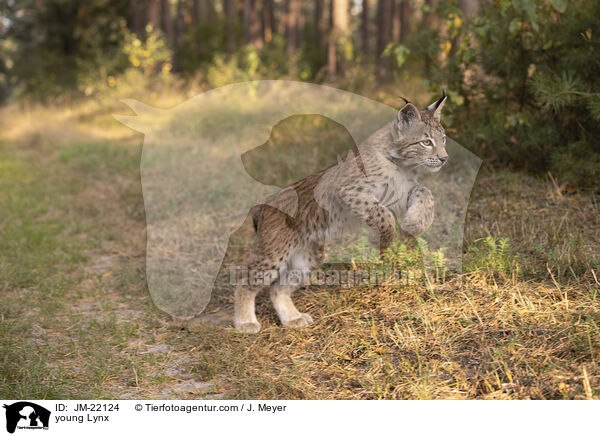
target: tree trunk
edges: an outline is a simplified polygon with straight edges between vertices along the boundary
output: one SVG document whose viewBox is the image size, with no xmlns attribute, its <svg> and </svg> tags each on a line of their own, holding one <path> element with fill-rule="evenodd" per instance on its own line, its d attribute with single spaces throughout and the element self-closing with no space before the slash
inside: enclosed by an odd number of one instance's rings
<svg viewBox="0 0 600 436">
<path fill-rule="evenodd" d="M 296 34 L 297 32 L 296 43 L 298 48 L 302 47 L 304 40 L 305 15 L 304 12 L 304 3 L 300 0 L 297 6 L 297 11 Z"/>
<path fill-rule="evenodd" d="M 175 27 L 175 47 L 178 48 L 182 46 L 183 42 L 183 38 L 185 30 L 185 0 L 177 0 L 176 18 Z"/>
<path fill-rule="evenodd" d="M 323 0 L 315 0 L 314 11 L 315 40 L 315 42 L 320 58 L 323 60 L 326 46 L 325 41 L 325 32 L 324 9 L 325 5 Z"/>
<path fill-rule="evenodd" d="M 471 18 L 474 16 L 476 16 L 479 10 L 479 0 L 459 0 L 458 5 L 463 14 L 464 18 Z"/>
<path fill-rule="evenodd" d="M 194 29 L 197 29 L 202 24 L 204 19 L 203 15 L 201 11 L 201 1 L 199 0 L 191 0 L 192 20 L 192 25 Z"/>
<path fill-rule="evenodd" d="M 146 23 L 152 25 L 154 29 L 161 29 L 161 11 L 160 4 L 158 0 L 148 0 L 146 4 Z"/>
<path fill-rule="evenodd" d="M 392 38 L 395 43 L 404 43 L 408 34 L 408 29 L 411 10 L 409 0 L 393 0 L 392 36 Z"/>
<path fill-rule="evenodd" d="M 272 40 L 273 30 L 275 27 L 273 0 L 263 0 L 263 38 L 266 43 L 268 43 Z"/>
<path fill-rule="evenodd" d="M 143 35 L 147 22 L 146 9 L 146 5 L 144 1 L 140 0 L 131 0 L 130 4 L 131 10 L 131 27 L 132 31 L 138 35 Z"/>
<path fill-rule="evenodd" d="M 377 76 L 378 80 L 383 80 L 390 70 L 390 66 L 389 57 L 381 57 L 392 37 L 392 28 L 393 0 L 379 0 L 377 20 L 378 24 L 377 45 L 376 51 L 377 59 Z"/>
<path fill-rule="evenodd" d="M 174 25 L 170 7 L 169 0 L 161 0 L 161 28 L 165 35 L 167 40 L 167 44 L 170 49 L 173 50 L 175 43 Z"/>
<path fill-rule="evenodd" d="M 192 9 L 192 23 L 194 27 L 198 27 L 206 23 L 214 14 L 214 6 L 210 0 L 193 0 Z"/>
<path fill-rule="evenodd" d="M 392 41 L 397 44 L 400 42 L 401 28 L 401 4 L 402 0 L 392 0 Z"/>
<path fill-rule="evenodd" d="M 409 0 L 400 0 L 400 42 L 404 44 L 409 33 L 409 24 L 411 16 L 411 5 Z"/>
<path fill-rule="evenodd" d="M 344 72 L 345 63 L 343 45 L 349 42 L 347 39 L 349 30 L 349 0 L 331 0 L 332 4 L 331 14 L 332 26 L 329 40 L 328 59 L 328 66 L 329 80 L 333 81 Z"/>
<path fill-rule="evenodd" d="M 260 23 L 258 7 L 258 0 L 244 0 L 244 31 L 245 43 L 250 44 L 258 49 L 262 48 L 262 39 L 260 35 Z"/>
<path fill-rule="evenodd" d="M 285 11 L 285 34 L 287 42 L 287 47 L 286 52 L 289 59 L 294 56 L 298 47 L 298 24 L 299 20 L 298 18 L 300 6 L 299 4 L 300 0 L 286 0 Z"/>
<path fill-rule="evenodd" d="M 235 0 L 224 0 L 224 8 L 226 24 L 227 44 L 227 51 L 232 54 L 235 50 L 235 34 L 234 36 L 236 16 L 235 11 Z"/>
<path fill-rule="evenodd" d="M 362 50 L 365 55 L 369 52 L 370 25 L 370 15 L 369 17 L 370 11 L 369 0 L 362 0 L 361 25 L 361 40 Z"/>
</svg>

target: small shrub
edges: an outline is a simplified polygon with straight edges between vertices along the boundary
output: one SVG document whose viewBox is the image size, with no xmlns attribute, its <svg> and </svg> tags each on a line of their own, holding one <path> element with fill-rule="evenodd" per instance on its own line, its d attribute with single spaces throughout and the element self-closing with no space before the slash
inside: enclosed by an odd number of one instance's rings
<svg viewBox="0 0 600 436">
<path fill-rule="evenodd" d="M 464 268 L 465 272 L 470 272 L 483 270 L 493 274 L 507 275 L 516 265 L 516 261 L 512 253 L 511 247 L 508 238 L 489 236 L 485 238 L 477 239 L 468 249 L 464 264 Z"/>
</svg>

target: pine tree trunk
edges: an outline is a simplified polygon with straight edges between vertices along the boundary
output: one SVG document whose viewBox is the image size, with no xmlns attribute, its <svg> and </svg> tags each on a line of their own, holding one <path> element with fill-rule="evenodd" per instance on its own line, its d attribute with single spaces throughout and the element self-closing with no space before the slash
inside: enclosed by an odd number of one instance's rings
<svg viewBox="0 0 600 436">
<path fill-rule="evenodd" d="M 185 0 L 177 0 L 176 16 L 175 29 L 175 47 L 178 48 L 182 46 L 183 42 L 183 37 L 185 30 Z"/>
<path fill-rule="evenodd" d="M 235 11 L 235 0 L 224 0 L 224 11 L 225 13 L 226 27 L 227 51 L 232 54 L 235 50 L 235 34 L 234 36 L 236 18 Z"/>
<path fill-rule="evenodd" d="M 328 66 L 329 80 L 333 81 L 343 74 L 345 65 L 345 60 L 343 56 L 343 49 L 342 45 L 350 42 L 347 40 L 349 29 L 349 0 L 332 0 L 332 7 L 331 11 L 332 27 L 329 40 L 328 57 Z"/>
<path fill-rule="evenodd" d="M 169 0 L 161 0 L 161 28 L 165 35 L 167 40 L 167 44 L 170 49 L 173 50 L 175 43 L 175 35 L 173 19 L 171 14 L 171 10 Z"/>
<path fill-rule="evenodd" d="M 392 0 L 392 41 L 397 44 L 400 42 L 401 34 L 401 0 Z"/>
<path fill-rule="evenodd" d="M 304 13 L 304 3 L 300 0 L 298 1 L 297 10 L 296 35 L 297 33 L 296 40 L 297 48 L 303 47 L 304 39 L 305 16 Z"/>
<path fill-rule="evenodd" d="M 202 13 L 201 10 L 202 5 L 201 4 L 201 0 L 192 0 L 192 25 L 196 30 L 203 22 L 204 18 Z"/>
<path fill-rule="evenodd" d="M 411 10 L 410 7 L 410 0 L 393 0 L 392 36 L 392 38 L 395 43 L 404 43 L 408 34 L 408 29 Z"/>
<path fill-rule="evenodd" d="M 143 35 L 147 22 L 146 11 L 145 6 L 146 8 L 145 2 L 141 0 L 130 0 L 131 20 L 131 30 L 138 35 Z"/>
<path fill-rule="evenodd" d="M 260 36 L 260 24 L 258 6 L 258 0 L 244 0 L 244 31 L 245 43 L 253 46 L 258 49 L 262 48 L 262 39 Z"/>
<path fill-rule="evenodd" d="M 479 0 L 459 0 L 458 5 L 465 18 L 470 18 L 477 15 L 479 8 Z"/>
<path fill-rule="evenodd" d="M 266 43 L 269 43 L 272 39 L 273 31 L 275 27 L 274 15 L 273 0 L 263 0 L 263 38 Z"/>
<path fill-rule="evenodd" d="M 405 44 L 409 31 L 409 24 L 411 16 L 411 7 L 410 0 L 400 0 L 400 42 Z"/>
<path fill-rule="evenodd" d="M 361 25 L 361 40 L 362 50 L 364 54 L 368 54 L 369 50 L 370 26 L 370 11 L 369 0 L 362 0 Z"/>
<path fill-rule="evenodd" d="M 146 4 L 146 24 L 152 24 L 154 29 L 161 29 L 161 11 L 160 4 L 158 0 L 148 0 Z"/>
<path fill-rule="evenodd" d="M 206 23 L 214 14 L 214 6 L 211 0 L 193 0 L 192 9 L 192 23 L 194 27 L 198 27 Z"/>
<path fill-rule="evenodd" d="M 389 57 L 381 57 L 392 37 L 392 23 L 393 5 L 392 0 L 379 0 L 378 8 L 377 21 L 378 25 L 377 44 L 376 52 L 377 56 L 377 77 L 380 82 L 382 80 L 387 76 L 390 69 Z"/>
<path fill-rule="evenodd" d="M 316 0 L 314 10 L 315 39 L 316 46 L 321 57 L 324 58 L 325 48 L 326 47 L 325 40 L 325 32 L 324 9 L 324 0 Z"/>
<path fill-rule="evenodd" d="M 298 28 L 299 0 L 286 0 L 285 9 L 285 34 L 287 42 L 287 46 L 286 50 L 289 61 L 295 54 L 298 47 Z"/>
</svg>

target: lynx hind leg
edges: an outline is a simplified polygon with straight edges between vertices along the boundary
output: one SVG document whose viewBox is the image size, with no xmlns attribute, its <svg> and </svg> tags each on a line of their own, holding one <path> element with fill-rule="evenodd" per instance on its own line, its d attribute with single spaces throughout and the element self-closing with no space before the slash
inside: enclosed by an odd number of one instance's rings
<svg viewBox="0 0 600 436">
<path fill-rule="evenodd" d="M 411 191 L 408 200 L 408 206 L 407 211 L 402 221 L 401 226 L 402 229 L 413 236 L 418 236 L 427 230 L 432 224 L 434 217 L 434 201 L 432 193 L 426 186 L 419 185 Z"/>
<path fill-rule="evenodd" d="M 311 270 L 319 266 L 321 262 L 323 254 L 323 244 L 314 242 L 309 248 L 296 250 L 292 255 L 288 262 L 288 266 L 282 273 L 280 277 L 280 281 L 271 286 L 270 293 L 271 301 L 283 326 L 290 328 L 299 328 L 307 326 L 313 322 L 311 315 L 298 311 L 293 302 L 292 295 L 296 290 L 306 283 L 305 280 L 308 276 Z"/>
<path fill-rule="evenodd" d="M 255 298 L 261 288 L 255 286 L 243 285 L 239 285 L 235 287 L 234 296 L 234 327 L 241 332 L 254 334 L 260 331 L 261 326 L 256 317 L 255 308 Z"/>
<path fill-rule="evenodd" d="M 234 295 L 234 327 L 241 332 L 254 334 L 260 331 L 261 326 L 256 316 L 255 307 L 255 299 L 257 294 L 264 285 L 269 285 L 278 278 L 274 273 L 273 264 L 266 260 L 259 262 L 255 262 L 250 265 L 248 269 L 249 275 L 248 280 L 251 280 L 252 271 L 262 271 L 262 276 L 263 284 L 243 284 L 235 286 Z"/>
</svg>

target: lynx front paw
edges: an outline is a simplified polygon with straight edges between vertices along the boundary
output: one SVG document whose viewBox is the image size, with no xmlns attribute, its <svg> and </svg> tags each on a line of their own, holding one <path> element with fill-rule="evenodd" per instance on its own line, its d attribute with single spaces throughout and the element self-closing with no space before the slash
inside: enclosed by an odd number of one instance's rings
<svg viewBox="0 0 600 436">
<path fill-rule="evenodd" d="M 404 220 L 401 225 L 401 229 L 413 236 L 418 236 L 425 232 L 429 228 L 430 224 L 426 220 L 420 219 L 414 220 Z"/>
<path fill-rule="evenodd" d="M 234 325 L 237 330 L 241 332 L 251 334 L 255 334 L 259 332 L 261 328 L 261 327 L 260 323 L 256 322 L 245 322 L 239 323 L 235 322 Z"/>
<path fill-rule="evenodd" d="M 313 323 L 313 319 L 310 314 L 304 313 L 300 313 L 298 317 L 290 320 L 282 324 L 286 327 L 289 328 L 300 328 L 305 327 L 312 323 Z"/>
<path fill-rule="evenodd" d="M 414 190 L 409 199 L 409 206 L 406 214 L 400 225 L 401 229 L 415 237 L 425 232 L 432 224 L 434 217 L 434 200 L 431 191 L 425 187 L 422 186 Z"/>
<path fill-rule="evenodd" d="M 413 236 L 418 236 L 425 232 L 432 224 L 434 217 L 433 203 L 425 205 L 421 203 L 410 208 L 400 225 L 401 229 Z"/>
</svg>

